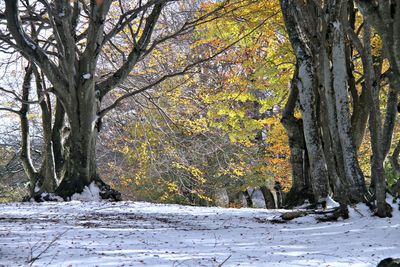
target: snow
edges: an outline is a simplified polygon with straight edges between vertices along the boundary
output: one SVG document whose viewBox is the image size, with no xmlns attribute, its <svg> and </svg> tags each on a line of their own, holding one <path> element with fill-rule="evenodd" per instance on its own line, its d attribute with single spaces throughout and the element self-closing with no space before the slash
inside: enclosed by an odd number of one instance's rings
<svg viewBox="0 0 400 267">
<path fill-rule="evenodd" d="M 71 200 L 74 201 L 85 201 L 83 202 L 92 201 L 97 201 L 97 202 L 101 200 L 100 194 L 100 190 L 96 184 L 94 183 L 96 182 L 92 182 L 89 186 L 85 186 L 83 192 L 79 194 L 77 193 L 71 196 Z"/>
<path fill-rule="evenodd" d="M 83 78 L 87 80 L 91 78 L 91 74 L 90 73 L 86 73 L 82 75 Z"/>
<path fill-rule="evenodd" d="M 96 125 L 98 121 L 100 118 L 97 114 L 92 122 L 92 126 L 91 124 L 92 130 L 93 131 L 96 127 Z"/>
<path fill-rule="evenodd" d="M 329 196 L 326 199 L 326 208 L 329 209 L 340 207 L 340 204 L 334 200 Z"/>
<path fill-rule="evenodd" d="M 334 21 L 332 24 L 335 30 L 338 31 L 340 30 L 341 26 L 341 25 L 340 21 Z"/>
<path fill-rule="evenodd" d="M 138 202 L 72 202 L 20 203 L 0 204 L 0 266 L 90 266 L 278 266 L 375 266 L 381 260 L 388 257 L 400 257 L 400 213 L 396 207 L 392 218 L 381 219 L 371 216 L 369 210 L 362 204 L 355 209 L 350 208 L 351 219 L 334 222 L 317 223 L 313 216 L 302 217 L 283 224 L 273 223 L 272 219 L 278 217 L 285 210 L 247 209 L 229 209 L 157 204 Z"/>
<path fill-rule="evenodd" d="M 35 184 L 34 192 L 36 193 L 40 191 L 40 186 L 39 188 L 38 183 Z"/>
</svg>

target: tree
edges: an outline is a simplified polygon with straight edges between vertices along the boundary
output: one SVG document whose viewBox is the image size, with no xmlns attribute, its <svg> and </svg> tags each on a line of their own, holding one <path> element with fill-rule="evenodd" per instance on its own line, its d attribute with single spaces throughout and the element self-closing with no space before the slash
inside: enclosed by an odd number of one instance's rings
<svg viewBox="0 0 400 267">
<path fill-rule="evenodd" d="M 101 129 L 101 119 L 125 99 L 148 89 L 172 76 L 179 75 L 196 64 L 185 66 L 175 73 L 170 73 L 152 80 L 149 84 L 137 89 L 129 89 L 117 98 L 109 106 L 101 107 L 103 101 L 124 82 L 134 68 L 160 44 L 177 37 L 191 30 L 196 24 L 204 22 L 210 13 L 205 13 L 195 18 L 196 11 L 179 13 L 176 22 L 180 24 L 173 29 L 164 29 L 158 23 L 163 13 L 177 6 L 177 2 L 170 0 L 152 0 L 145 2 L 120 1 L 117 5 L 110 0 L 72 1 L 5 1 L 5 9 L 1 16 L 7 23 L 7 31 L 1 33 L 1 40 L 21 53 L 26 59 L 37 67 L 38 77 L 45 77 L 42 82 L 52 84 L 45 90 L 56 96 L 63 117 L 64 113 L 70 129 L 68 137 L 68 153 L 61 156 L 62 147 L 53 147 L 53 154 L 59 167 L 54 168 L 60 171 L 61 161 L 65 161 L 65 174 L 60 178 L 61 182 L 55 191 L 59 195 L 66 198 L 77 192 L 82 192 L 84 187 L 95 181 L 104 188 L 107 188 L 98 176 L 96 164 L 96 141 L 98 133 Z M 99 63 L 105 64 L 102 58 L 110 50 L 119 51 L 118 46 L 125 44 L 128 50 L 127 56 L 116 62 L 114 71 L 109 66 L 107 74 L 99 71 Z M 64 128 L 63 119 L 52 122 L 58 129 L 52 133 L 52 139 L 59 139 Z M 42 29 L 46 29 L 46 33 L 40 35 L 36 33 Z M 224 2 L 217 9 L 210 12 L 212 14 L 219 11 Z"/>
<path fill-rule="evenodd" d="M 370 201 L 364 178 L 358 160 L 358 153 L 368 121 L 370 131 L 373 154 L 371 167 L 372 177 L 371 188 L 377 201 L 377 215 L 384 217 L 390 214 L 385 201 L 385 177 L 383 162 L 390 149 L 396 114 L 397 94 L 393 89 L 396 85 L 392 83 L 387 95 L 386 116 L 382 126 L 381 108 L 383 104 L 380 100 L 381 88 L 385 87 L 384 78 L 392 75 L 383 69 L 384 58 L 379 47 L 372 48 L 373 41 L 367 21 L 363 20 L 352 1 L 332 1 L 323 3 L 300 1 L 281 0 L 281 4 L 288 32 L 297 60 L 297 70 L 292 82 L 291 94 L 284 113 L 284 122 L 290 136 L 297 136 L 296 140 L 292 137 L 293 146 L 302 147 L 303 142 L 299 128 L 300 124 L 293 117 L 297 99 L 299 98 L 304 137 L 304 148 L 307 152 L 311 173 L 310 178 L 314 196 L 318 198 L 326 198 L 331 190 L 341 203 L 364 201 Z M 303 179 L 302 169 L 298 168 L 296 177 Z M 385 44 L 385 38 L 381 39 Z"/>
</svg>

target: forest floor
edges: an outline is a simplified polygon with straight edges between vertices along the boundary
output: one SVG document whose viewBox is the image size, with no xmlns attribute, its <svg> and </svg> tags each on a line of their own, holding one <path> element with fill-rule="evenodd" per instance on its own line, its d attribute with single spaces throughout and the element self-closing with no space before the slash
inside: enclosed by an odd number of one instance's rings
<svg viewBox="0 0 400 267">
<path fill-rule="evenodd" d="M 274 219 L 280 216 L 283 210 L 245 209 L 228 209 L 156 204 L 137 202 L 86 202 L 73 201 L 57 203 L 22 203 L 0 204 L 0 266 L 180 266 L 348 266 L 375 266 L 381 260 L 387 257 L 400 257 L 400 214 L 396 206 L 393 218 L 383 219 L 372 217 L 367 207 L 359 206 L 356 210 L 350 209 L 351 218 L 344 221 L 317 223 L 312 215 L 300 218 L 284 223 L 273 223 Z"/>
</svg>

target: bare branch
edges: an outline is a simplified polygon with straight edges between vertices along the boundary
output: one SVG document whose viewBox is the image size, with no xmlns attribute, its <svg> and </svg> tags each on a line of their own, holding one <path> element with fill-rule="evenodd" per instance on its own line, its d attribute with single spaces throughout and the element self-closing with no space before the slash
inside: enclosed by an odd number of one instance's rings
<svg viewBox="0 0 400 267">
<path fill-rule="evenodd" d="M 252 34 L 258 29 L 264 25 L 264 24 L 270 17 L 261 22 L 254 28 L 246 34 L 241 37 L 224 48 L 209 57 L 198 60 L 186 66 L 182 70 L 173 73 L 167 74 L 150 84 L 140 89 L 133 91 L 121 96 L 114 101 L 114 103 L 102 110 L 99 115 L 100 117 L 104 117 L 109 111 L 113 109 L 117 106 L 125 99 L 138 94 L 146 91 L 152 88 L 166 80 L 173 77 L 180 76 L 186 74 L 190 70 L 199 65 L 203 63 L 213 59 L 225 52 L 238 43 Z M 271 17 L 275 16 L 278 13 L 274 13 Z"/>
</svg>

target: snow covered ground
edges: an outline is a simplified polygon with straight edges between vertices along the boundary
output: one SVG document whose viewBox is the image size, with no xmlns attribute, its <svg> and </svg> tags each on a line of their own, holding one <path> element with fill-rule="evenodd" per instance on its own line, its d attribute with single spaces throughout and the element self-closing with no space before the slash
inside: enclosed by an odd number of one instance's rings
<svg viewBox="0 0 400 267">
<path fill-rule="evenodd" d="M 60 203 L 17 203 L 0 205 L 0 266 L 187 266 L 374 266 L 382 259 L 388 257 L 400 257 L 400 212 L 396 211 L 391 219 L 379 219 L 371 216 L 365 208 L 359 207 L 357 211 L 351 210 L 351 219 L 345 221 L 316 223 L 312 216 L 300 218 L 284 224 L 271 223 L 272 219 L 280 215 L 280 211 L 274 211 L 259 209 L 227 209 L 155 204 L 137 202 L 101 203 L 72 201 Z"/>
</svg>

